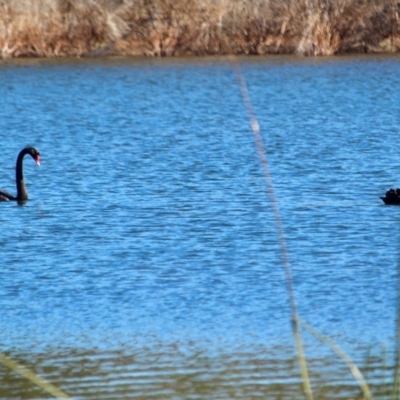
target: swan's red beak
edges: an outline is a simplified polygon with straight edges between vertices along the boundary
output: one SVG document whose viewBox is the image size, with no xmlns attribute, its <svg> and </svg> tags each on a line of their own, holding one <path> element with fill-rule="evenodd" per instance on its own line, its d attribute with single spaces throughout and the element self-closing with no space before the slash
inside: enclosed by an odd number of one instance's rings
<svg viewBox="0 0 400 400">
<path fill-rule="evenodd" d="M 40 166 L 40 156 L 38 155 L 35 156 L 35 161 L 38 166 Z"/>
</svg>

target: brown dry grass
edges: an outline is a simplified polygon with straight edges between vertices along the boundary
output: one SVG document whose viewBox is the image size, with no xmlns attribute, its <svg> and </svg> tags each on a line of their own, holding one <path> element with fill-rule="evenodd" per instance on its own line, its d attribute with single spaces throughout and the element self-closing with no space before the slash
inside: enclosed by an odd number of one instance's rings
<svg viewBox="0 0 400 400">
<path fill-rule="evenodd" d="M 400 3 L 394 0 L 286 0 L 125 0 L 0 0 L 0 57 L 31 57 L 83 56 L 105 54 L 158 56 L 222 54 L 254 54 L 295 53 L 303 55 L 331 55 L 351 51 L 376 52 L 381 51 L 396 52 L 400 49 L 399 16 Z"/>
</svg>

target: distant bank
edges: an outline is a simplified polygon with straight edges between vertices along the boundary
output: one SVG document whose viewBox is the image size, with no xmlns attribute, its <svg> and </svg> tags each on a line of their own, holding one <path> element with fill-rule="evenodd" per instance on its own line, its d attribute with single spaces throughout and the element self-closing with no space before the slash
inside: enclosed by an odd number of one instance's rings
<svg viewBox="0 0 400 400">
<path fill-rule="evenodd" d="M 400 3 L 396 0 L 170 0 L 2 0 L 0 4 L 0 58 L 116 55 L 153 56 L 245 54 L 259 55 L 272 54 L 294 54 L 315 56 L 332 55 L 350 52 L 378 52 L 397 53 L 400 49 Z"/>
</svg>

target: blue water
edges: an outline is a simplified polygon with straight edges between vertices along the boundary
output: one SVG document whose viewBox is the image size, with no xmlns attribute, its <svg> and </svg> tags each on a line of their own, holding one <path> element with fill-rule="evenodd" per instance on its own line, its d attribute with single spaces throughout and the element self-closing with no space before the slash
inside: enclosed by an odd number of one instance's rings
<svg viewBox="0 0 400 400">
<path fill-rule="evenodd" d="M 0 351 L 29 354 L 66 349 L 96 349 L 98 353 L 172 344 L 198 347 L 208 354 L 215 349 L 241 348 L 257 354 L 257 347 L 293 349 L 288 299 L 275 218 L 231 59 L 130 60 L 4 61 L 0 64 L 0 136 L 2 145 L 0 187 L 14 193 L 14 165 L 19 150 L 29 143 L 41 151 L 42 165 L 39 169 L 29 157 L 25 158 L 24 169 L 30 199 L 27 204 L 0 203 L 0 310 Z M 362 348 L 394 344 L 400 208 L 384 206 L 379 198 L 390 187 L 400 186 L 398 147 L 400 112 L 400 59 L 395 57 L 314 59 L 273 57 L 239 59 L 263 138 L 292 270 L 296 299 L 300 315 L 323 333 L 329 335 L 353 356 Z M 325 351 L 307 334 L 308 353 L 317 358 Z"/>
</svg>

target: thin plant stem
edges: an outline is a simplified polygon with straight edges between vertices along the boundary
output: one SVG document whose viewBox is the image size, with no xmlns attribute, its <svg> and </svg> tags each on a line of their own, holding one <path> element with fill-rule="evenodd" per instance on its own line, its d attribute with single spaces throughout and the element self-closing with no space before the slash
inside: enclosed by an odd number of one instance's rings
<svg viewBox="0 0 400 400">
<path fill-rule="evenodd" d="M 246 83 L 239 64 L 236 59 L 232 57 L 233 63 L 244 103 L 245 104 L 251 128 L 253 133 L 257 151 L 269 197 L 273 208 L 273 212 L 280 246 L 281 257 L 285 275 L 285 279 L 291 310 L 291 322 L 297 350 L 297 355 L 302 377 L 303 390 L 305 395 L 308 400 L 313 400 L 313 397 L 301 335 L 298 322 L 297 309 L 294 292 L 292 275 L 288 255 L 287 248 L 277 201 L 269 168 L 265 149 L 260 132 L 260 127 L 254 112 Z"/>
<path fill-rule="evenodd" d="M 384 392 L 386 399 L 389 392 L 388 387 L 387 377 L 388 371 L 387 349 L 385 344 L 382 344 L 381 349 L 382 347 L 382 362 L 383 378 L 383 382 L 382 386 L 383 388 L 383 394 Z"/>
<path fill-rule="evenodd" d="M 393 399 L 398 399 L 400 394 L 399 386 L 400 374 L 400 250 L 398 251 L 397 272 L 397 304 L 396 327 L 396 331 L 395 354 L 395 364 L 393 384 L 393 390 L 392 395 Z"/>
<path fill-rule="evenodd" d="M 63 391 L 40 376 L 28 368 L 18 363 L 9 357 L 4 354 L 0 353 L 0 363 L 12 370 L 20 374 L 24 377 L 29 380 L 34 384 L 50 394 L 55 398 L 64 400 L 71 399 L 71 397 Z"/>
<path fill-rule="evenodd" d="M 328 345 L 346 364 L 357 381 L 363 393 L 364 400 L 372 400 L 373 398 L 370 390 L 368 385 L 361 372 L 357 366 L 349 356 L 332 340 L 326 336 L 321 334 L 314 328 L 310 325 L 303 321 L 298 319 L 299 324 L 321 341 Z"/>
</svg>

